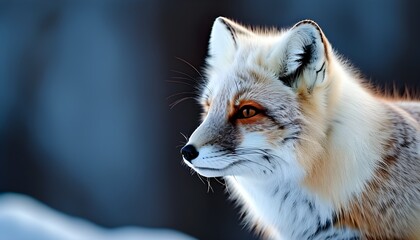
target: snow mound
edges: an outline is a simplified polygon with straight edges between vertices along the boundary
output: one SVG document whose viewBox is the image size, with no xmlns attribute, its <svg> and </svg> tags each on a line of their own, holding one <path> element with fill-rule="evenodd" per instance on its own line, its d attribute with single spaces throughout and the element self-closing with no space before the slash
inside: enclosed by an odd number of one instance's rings
<svg viewBox="0 0 420 240">
<path fill-rule="evenodd" d="M 103 228 L 85 220 L 68 216 L 52 209 L 29 197 L 23 195 L 12 193 L 0 194 L 0 239 L 29 240 L 124 240 L 141 240 L 145 239 L 149 240 L 193 240 L 194 238 L 173 230 L 165 229 L 154 229 L 135 227 L 125 227 L 113 229 L 109 229 Z"/>
</svg>

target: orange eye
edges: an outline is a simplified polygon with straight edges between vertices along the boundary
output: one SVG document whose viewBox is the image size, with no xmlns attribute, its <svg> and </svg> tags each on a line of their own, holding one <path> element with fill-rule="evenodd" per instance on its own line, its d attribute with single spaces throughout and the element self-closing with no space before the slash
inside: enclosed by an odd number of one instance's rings
<svg viewBox="0 0 420 240">
<path fill-rule="evenodd" d="M 252 117 L 256 115 L 260 112 L 259 109 L 256 108 L 252 106 L 247 105 L 240 108 L 237 114 L 237 119 L 251 118 Z"/>
</svg>

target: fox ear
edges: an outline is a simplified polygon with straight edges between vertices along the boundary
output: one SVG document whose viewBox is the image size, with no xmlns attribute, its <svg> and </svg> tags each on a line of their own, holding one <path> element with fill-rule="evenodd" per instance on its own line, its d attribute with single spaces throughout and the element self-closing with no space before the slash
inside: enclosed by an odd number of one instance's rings
<svg viewBox="0 0 420 240">
<path fill-rule="evenodd" d="M 295 25 L 292 29 L 285 33 L 285 41 L 281 42 L 279 47 L 275 52 L 275 57 L 277 60 L 277 68 L 280 64 L 279 77 L 286 85 L 296 88 L 306 87 L 310 93 L 317 85 L 321 84 L 325 81 L 330 49 L 330 46 L 321 29 L 313 20 L 303 20 Z"/>
<path fill-rule="evenodd" d="M 239 38 L 242 36 L 254 34 L 244 27 L 226 18 L 222 17 L 218 17 L 215 21 L 213 25 L 210 37 L 209 48 L 209 55 L 211 58 L 211 65 L 216 62 L 222 64 L 232 59 L 233 55 L 235 52 L 239 43 Z"/>
</svg>

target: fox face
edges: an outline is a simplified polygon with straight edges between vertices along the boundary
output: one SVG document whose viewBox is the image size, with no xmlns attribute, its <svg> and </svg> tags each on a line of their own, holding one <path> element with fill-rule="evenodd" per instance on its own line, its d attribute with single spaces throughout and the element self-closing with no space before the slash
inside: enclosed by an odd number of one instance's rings
<svg viewBox="0 0 420 240">
<path fill-rule="evenodd" d="M 208 177 L 224 177 L 233 194 L 244 208 L 248 222 L 253 222 L 272 239 L 379 239 L 418 239 L 418 224 L 419 180 L 418 115 L 418 102 L 385 100 L 366 88 L 348 66 L 336 56 L 319 26 L 311 20 L 301 21 L 289 30 L 281 31 L 251 30 L 225 18 L 217 18 L 211 32 L 205 82 L 202 87 L 200 102 L 203 107 L 203 121 L 192 134 L 186 146 L 181 150 L 185 163 L 201 175 Z"/>
<path fill-rule="evenodd" d="M 317 24 L 311 21 L 303 21 L 297 24 L 290 30 L 281 32 L 277 31 L 266 32 L 250 30 L 228 19 L 220 17 L 214 23 L 211 34 L 209 48 L 209 56 L 207 60 L 206 82 L 202 87 L 200 102 L 203 108 L 203 120 L 199 127 L 194 131 L 185 147 L 181 150 L 186 164 L 202 175 L 208 177 L 233 176 L 261 177 L 279 174 L 286 179 L 300 180 L 312 164 L 299 161 L 299 147 L 297 143 L 307 140 L 308 145 L 318 142 L 307 139 L 307 126 L 311 124 L 310 111 L 314 108 L 322 112 L 323 104 L 316 105 L 312 102 L 327 102 L 328 76 L 328 58 L 329 44 Z"/>
</svg>

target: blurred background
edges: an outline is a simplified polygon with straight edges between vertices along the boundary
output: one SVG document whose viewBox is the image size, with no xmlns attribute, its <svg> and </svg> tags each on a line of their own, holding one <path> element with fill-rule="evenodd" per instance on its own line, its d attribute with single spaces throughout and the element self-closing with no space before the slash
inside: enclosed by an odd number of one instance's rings
<svg viewBox="0 0 420 240">
<path fill-rule="evenodd" d="M 32 1 L 0 0 L 0 192 L 15 192 L 27 194 L 58 210 L 110 228 L 128 225 L 148 227 L 164 227 L 176 229 L 201 239 L 258 239 L 241 224 L 238 208 L 228 200 L 221 183 L 210 179 L 212 190 L 185 166 L 181 162 L 179 151 L 185 140 L 181 133 L 189 136 L 199 123 L 199 108 L 193 99 L 187 99 L 171 108 L 179 99 L 194 97 L 196 83 L 201 77 L 195 69 L 202 70 L 212 23 L 217 16 L 226 16 L 249 25 L 289 27 L 300 20 L 310 18 L 317 21 L 336 50 L 351 61 L 362 72 L 364 77 L 380 89 L 419 90 L 420 83 L 418 76 L 420 49 L 418 42 L 420 35 L 420 2 L 392 0 L 372 1 L 313 1 L 307 0 L 225 1 L 113 0 L 105 1 Z"/>
</svg>

